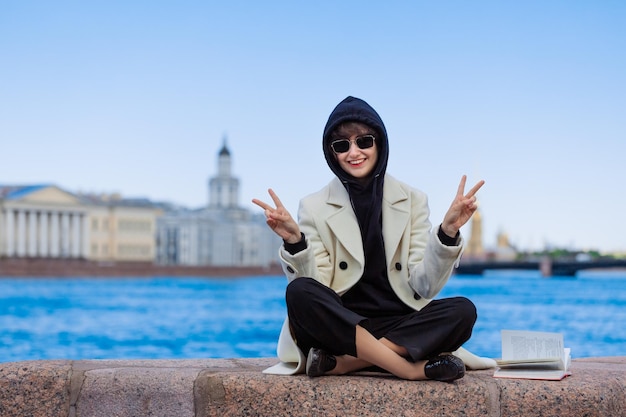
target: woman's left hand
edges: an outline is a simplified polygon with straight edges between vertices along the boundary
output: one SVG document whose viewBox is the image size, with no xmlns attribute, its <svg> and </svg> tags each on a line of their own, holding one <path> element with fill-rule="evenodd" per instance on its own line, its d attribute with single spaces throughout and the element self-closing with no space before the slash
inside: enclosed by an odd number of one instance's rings
<svg viewBox="0 0 626 417">
<path fill-rule="evenodd" d="M 467 177 L 463 175 L 456 194 L 455 198 L 445 216 L 441 227 L 443 232 L 450 237 L 456 236 L 462 226 L 466 224 L 472 216 L 478 207 L 475 195 L 485 182 L 484 180 L 479 181 L 466 195 L 464 192 Z"/>
</svg>

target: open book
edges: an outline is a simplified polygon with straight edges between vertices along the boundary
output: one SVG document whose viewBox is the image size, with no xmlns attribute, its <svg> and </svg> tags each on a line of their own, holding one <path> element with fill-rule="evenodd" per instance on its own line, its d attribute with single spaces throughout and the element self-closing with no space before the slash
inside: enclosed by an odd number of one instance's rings
<svg viewBox="0 0 626 417">
<path fill-rule="evenodd" d="M 502 359 L 496 361 L 497 367 L 493 377 L 504 378 L 554 380 L 560 380 L 571 374 L 569 370 L 571 359 L 570 349 L 563 347 L 563 335 L 559 333 L 524 331 L 502 330 Z"/>
</svg>

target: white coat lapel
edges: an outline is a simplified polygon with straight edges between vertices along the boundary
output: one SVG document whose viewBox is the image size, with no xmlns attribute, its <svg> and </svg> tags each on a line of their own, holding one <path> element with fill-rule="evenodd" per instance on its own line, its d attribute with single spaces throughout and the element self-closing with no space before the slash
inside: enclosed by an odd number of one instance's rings
<svg viewBox="0 0 626 417">
<path fill-rule="evenodd" d="M 399 245 L 406 226 L 410 219 L 410 204 L 408 196 L 392 177 L 386 176 L 383 194 L 383 235 L 385 242 L 386 261 L 390 263 Z"/>
<path fill-rule="evenodd" d="M 330 185 L 327 202 L 332 208 L 332 213 L 329 214 L 326 221 L 332 232 L 339 241 L 353 257 L 363 263 L 364 258 L 360 228 L 352 207 L 346 190 L 339 180 L 335 179 Z"/>
</svg>

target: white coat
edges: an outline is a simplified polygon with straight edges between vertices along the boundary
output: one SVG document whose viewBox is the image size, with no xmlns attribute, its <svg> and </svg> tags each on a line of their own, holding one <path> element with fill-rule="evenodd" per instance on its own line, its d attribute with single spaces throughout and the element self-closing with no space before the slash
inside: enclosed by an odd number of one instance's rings
<svg viewBox="0 0 626 417">
<path fill-rule="evenodd" d="M 384 183 L 382 211 L 382 228 L 389 281 L 393 290 L 402 301 L 416 310 L 423 308 L 445 285 L 462 255 L 463 241 L 457 246 L 446 246 L 439 241 L 436 230 L 431 232 L 427 196 L 423 193 L 386 174 Z M 358 282 L 363 273 L 365 262 L 360 230 L 347 192 L 339 179 L 335 178 L 321 190 L 301 200 L 298 215 L 300 228 L 306 238 L 308 248 L 292 255 L 281 246 L 279 253 L 282 268 L 289 282 L 300 277 L 310 277 L 322 283 L 342 295 Z M 288 320 L 284 321 L 279 339 L 277 351 L 281 363 L 263 371 L 267 373 L 292 374 L 303 372 L 305 364 L 305 357 L 291 337 Z M 469 368 L 485 368 L 495 366 L 495 362 L 487 358 L 480 358 L 461 348 L 457 353 Z"/>
</svg>

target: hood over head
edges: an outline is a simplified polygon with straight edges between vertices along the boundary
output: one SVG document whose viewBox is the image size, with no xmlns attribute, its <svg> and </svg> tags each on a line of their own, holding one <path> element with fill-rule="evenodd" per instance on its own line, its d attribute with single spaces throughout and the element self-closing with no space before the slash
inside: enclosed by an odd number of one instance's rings
<svg viewBox="0 0 626 417">
<path fill-rule="evenodd" d="M 388 141 L 386 129 L 381 118 L 375 110 L 367 103 L 361 99 L 350 96 L 339 103 L 331 113 L 324 129 L 323 136 L 323 150 L 326 161 L 333 172 L 345 185 L 356 182 L 355 178 L 348 174 L 340 167 L 330 146 L 333 131 L 344 122 L 359 122 L 367 125 L 376 131 L 376 144 L 378 152 L 378 159 L 377 164 L 372 173 L 371 178 L 379 177 L 383 177 L 386 170 L 388 158 Z"/>
<path fill-rule="evenodd" d="M 361 230 L 361 236 L 366 254 L 366 264 L 372 260 L 380 259 L 381 248 L 385 248 L 382 239 L 382 211 L 384 178 L 388 159 L 388 141 L 386 129 L 379 115 L 371 106 L 361 99 L 349 96 L 337 105 L 331 114 L 325 127 L 323 135 L 323 149 L 326 160 L 330 168 L 342 182 L 348 194 Z M 369 177 L 364 183 L 346 172 L 340 167 L 330 146 L 333 131 L 344 122 L 358 122 L 366 124 L 376 132 L 376 145 L 378 153 L 377 163 Z M 382 263 L 381 273 L 385 273 L 384 261 Z"/>
</svg>

